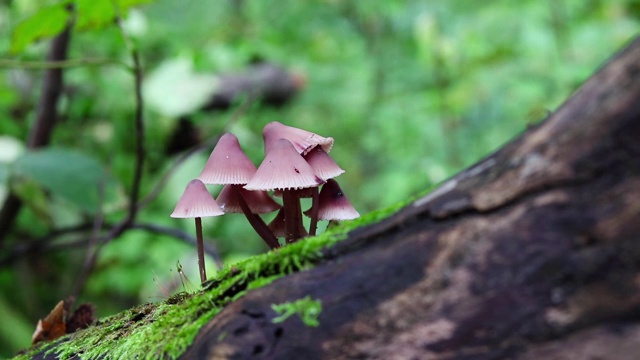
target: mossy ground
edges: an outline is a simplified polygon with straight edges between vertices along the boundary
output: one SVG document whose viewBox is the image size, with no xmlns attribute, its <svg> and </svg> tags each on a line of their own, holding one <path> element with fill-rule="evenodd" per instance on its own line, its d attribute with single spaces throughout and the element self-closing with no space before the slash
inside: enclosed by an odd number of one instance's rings
<svg viewBox="0 0 640 360">
<path fill-rule="evenodd" d="M 36 346 L 15 359 L 27 359 L 42 351 L 55 354 L 61 359 L 67 359 L 77 355 L 83 359 L 126 359 L 131 358 L 142 359 L 175 358 L 181 355 L 192 342 L 200 328 L 221 311 L 224 306 L 242 296 L 249 290 L 264 286 L 277 279 L 294 272 L 307 269 L 322 261 L 322 254 L 321 250 L 347 237 L 348 232 L 363 225 L 377 222 L 395 212 L 407 202 L 389 208 L 373 212 L 353 221 L 343 223 L 316 237 L 310 238 L 223 268 L 216 276 L 205 284 L 202 290 L 192 293 L 180 293 L 160 303 L 144 304 L 110 317 L 102 319 L 94 326 L 66 336 L 52 343 L 46 343 Z"/>
</svg>

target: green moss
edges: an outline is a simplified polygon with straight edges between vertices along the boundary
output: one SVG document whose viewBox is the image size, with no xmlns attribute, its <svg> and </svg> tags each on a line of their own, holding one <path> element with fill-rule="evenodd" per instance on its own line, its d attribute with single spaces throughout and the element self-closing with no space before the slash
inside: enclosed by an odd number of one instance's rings
<svg viewBox="0 0 640 360">
<path fill-rule="evenodd" d="M 356 220 L 339 224 L 319 236 L 313 237 L 223 268 L 213 279 L 206 283 L 202 290 L 194 293 L 179 293 L 161 303 L 145 304 L 104 319 L 94 326 L 64 337 L 53 344 L 38 345 L 19 357 L 27 359 L 46 348 L 63 360 L 78 355 L 83 359 L 105 358 L 109 359 L 132 358 L 146 359 L 175 358 L 182 354 L 192 342 L 201 327 L 222 310 L 225 305 L 243 296 L 247 290 L 254 289 L 264 286 L 288 274 L 310 268 L 322 260 L 322 250 L 346 238 L 348 233 L 354 229 L 367 224 L 377 222 L 395 212 L 408 202 L 404 202 L 395 206 L 368 214 Z M 302 306 L 303 310 L 316 306 Z"/>
<path fill-rule="evenodd" d="M 272 323 L 279 323 L 283 322 L 294 314 L 298 315 L 303 323 L 307 326 L 313 327 L 317 327 L 319 324 L 318 318 L 322 311 L 322 305 L 320 300 L 314 300 L 309 296 L 291 302 L 287 302 L 280 304 L 273 304 L 272 308 L 279 316 L 272 319 Z"/>
</svg>

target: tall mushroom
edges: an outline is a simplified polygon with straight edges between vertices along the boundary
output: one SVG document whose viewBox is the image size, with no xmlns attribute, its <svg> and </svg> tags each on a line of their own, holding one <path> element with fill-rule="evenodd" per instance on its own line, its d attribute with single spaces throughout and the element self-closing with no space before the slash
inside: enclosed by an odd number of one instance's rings
<svg viewBox="0 0 640 360">
<path fill-rule="evenodd" d="M 224 194 L 221 199 L 222 191 L 218 198 L 220 204 L 225 212 L 236 212 L 230 203 L 238 206 L 254 229 L 270 248 L 277 248 L 279 244 L 276 238 L 258 214 L 277 210 L 280 206 L 274 201 L 268 202 L 268 194 L 249 194 L 243 192 L 242 185 L 246 184 L 256 172 L 256 167 L 246 155 L 242 149 L 236 136 L 230 133 L 226 133 L 219 140 L 212 152 L 204 168 L 198 178 L 207 184 L 225 185 Z M 260 211 L 251 211 L 259 206 Z"/>
<path fill-rule="evenodd" d="M 302 155 L 319 177 L 324 180 L 338 176 L 344 172 L 328 155 L 334 143 L 334 139 L 330 137 L 323 137 L 317 134 L 301 129 L 285 125 L 275 121 L 266 125 L 263 129 L 263 136 L 265 144 L 265 155 L 270 148 L 278 139 L 283 138 L 291 142 L 298 153 Z M 318 194 L 318 187 L 310 188 L 308 196 L 312 198 L 312 209 L 315 209 L 317 208 Z M 314 236 L 316 232 L 317 222 L 317 217 L 312 210 L 311 219 L 309 230 L 309 234 Z"/>
<path fill-rule="evenodd" d="M 270 146 L 265 158 L 250 181 L 245 185 L 245 189 L 253 191 L 258 190 L 266 191 L 278 189 L 282 191 L 286 225 L 285 238 L 288 243 L 295 242 L 302 236 L 303 230 L 300 203 L 295 190 L 319 186 L 325 182 L 313 170 L 300 154 L 296 150 L 291 142 L 285 139 L 279 139 Z"/>
<path fill-rule="evenodd" d="M 195 179 L 189 182 L 184 191 L 181 197 L 178 201 L 174 210 L 170 216 L 173 218 L 195 218 L 197 244 L 198 262 L 201 281 L 203 284 L 206 280 L 206 273 L 204 259 L 204 252 L 201 217 L 222 216 L 224 213 L 217 203 L 211 196 L 202 181 Z"/>
</svg>

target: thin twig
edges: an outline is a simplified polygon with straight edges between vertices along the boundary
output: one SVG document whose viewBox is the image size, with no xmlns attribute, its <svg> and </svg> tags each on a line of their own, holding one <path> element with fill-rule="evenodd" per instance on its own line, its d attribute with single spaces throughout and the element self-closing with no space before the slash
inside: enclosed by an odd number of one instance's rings
<svg viewBox="0 0 640 360">
<path fill-rule="evenodd" d="M 0 68 L 15 68 L 29 70 L 41 70 L 62 69 L 66 69 L 75 67 L 92 66 L 117 65 L 127 67 L 128 65 L 120 61 L 112 59 L 103 59 L 97 58 L 95 59 L 87 58 L 85 59 L 73 59 L 63 60 L 41 61 L 27 61 L 11 59 L 0 59 Z"/>
<path fill-rule="evenodd" d="M 144 130 L 144 105 L 142 95 L 142 72 L 139 54 L 137 49 L 127 35 L 121 25 L 119 8 L 116 2 L 112 0 L 112 5 L 117 16 L 116 23 L 120 31 L 120 33 L 130 53 L 133 64 L 135 103 L 135 130 L 136 154 L 134 164 L 134 173 L 132 181 L 128 210 L 123 220 L 111 228 L 105 236 L 101 238 L 96 245 L 95 250 L 87 259 L 81 273 L 81 277 L 74 287 L 74 293 L 79 294 L 81 293 L 88 278 L 94 269 L 100 248 L 112 240 L 120 236 L 129 229 L 135 220 L 138 208 L 137 204 L 139 196 L 145 157 Z"/>
<path fill-rule="evenodd" d="M 126 45 L 130 52 L 133 63 L 135 102 L 136 106 L 135 121 L 136 154 L 134 168 L 134 174 L 132 182 L 128 213 L 126 219 L 127 223 L 133 223 L 137 214 L 139 197 L 146 151 L 145 150 L 144 106 L 142 94 L 142 85 L 143 77 L 139 53 L 137 49 L 127 35 L 121 25 L 120 20 L 117 24 Z M 117 7 L 114 3 L 115 10 L 118 11 Z"/>
<path fill-rule="evenodd" d="M 100 246 L 99 240 L 104 218 L 102 208 L 104 201 L 105 184 L 102 180 L 98 185 L 98 199 L 99 199 L 96 212 L 93 223 L 91 235 L 89 238 L 87 246 L 85 260 L 82 271 L 81 271 L 77 280 L 73 285 L 69 295 L 77 298 L 84 287 L 92 270 L 95 265 Z"/>
<path fill-rule="evenodd" d="M 92 223 L 84 223 L 77 225 L 53 230 L 49 233 L 39 238 L 19 243 L 14 246 L 11 250 L 1 252 L 7 255 L 0 259 L 0 268 L 9 265 L 25 256 L 45 251 L 54 240 L 62 236 L 86 231 L 92 228 Z"/>
<path fill-rule="evenodd" d="M 62 242 L 53 243 L 54 240 L 62 236 L 85 232 L 91 229 L 94 225 L 89 223 L 85 223 L 77 226 L 55 230 L 44 236 L 19 246 L 14 247 L 11 252 L 0 258 L 0 268 L 10 265 L 22 258 L 29 255 L 48 253 L 78 248 L 87 246 L 90 241 L 88 236 L 80 236 L 74 239 Z M 128 230 L 141 230 L 156 234 L 160 234 L 169 236 L 195 247 L 196 243 L 195 237 L 180 229 L 167 227 L 160 225 L 148 223 L 134 223 L 128 226 Z M 211 257 L 219 268 L 223 266 L 219 252 L 215 246 L 216 239 L 205 239 L 204 246 L 205 253 Z M 99 242 L 103 242 L 107 235 L 99 238 Z M 103 224 L 103 228 L 109 226 L 109 224 Z"/>
</svg>

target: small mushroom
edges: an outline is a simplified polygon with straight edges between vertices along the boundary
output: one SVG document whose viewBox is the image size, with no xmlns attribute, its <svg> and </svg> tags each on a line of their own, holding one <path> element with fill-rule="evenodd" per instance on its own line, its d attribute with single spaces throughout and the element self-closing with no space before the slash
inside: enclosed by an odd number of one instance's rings
<svg viewBox="0 0 640 360">
<path fill-rule="evenodd" d="M 294 242 L 302 236 L 303 229 L 299 198 L 294 190 L 319 186 L 326 181 L 318 177 L 310 166 L 296 150 L 290 141 L 283 139 L 279 139 L 271 147 L 252 179 L 244 188 L 248 190 L 261 190 L 266 191 L 280 189 L 283 195 L 283 203 L 287 228 L 285 238 L 287 242 Z"/>
<path fill-rule="evenodd" d="M 285 139 L 279 139 L 267 154 L 254 175 L 244 188 L 251 191 L 258 190 L 268 191 L 278 189 L 285 190 L 300 189 L 318 186 L 325 183 L 313 170 L 301 155 L 296 151 L 291 142 Z"/>
<path fill-rule="evenodd" d="M 272 249 L 279 246 L 277 239 L 269 230 L 266 224 L 257 214 L 277 210 L 280 206 L 272 200 L 267 204 L 268 194 L 251 194 L 247 191 L 243 191 L 242 186 L 250 180 L 257 170 L 255 166 L 243 151 L 236 136 L 230 133 L 226 133 L 219 139 L 199 177 L 206 184 L 226 185 L 227 189 L 224 195 L 221 193 L 218 198 L 220 205 L 225 207 L 225 212 L 236 212 L 228 210 L 230 206 L 237 206 L 245 216 L 256 232 L 267 244 Z M 252 211 L 252 207 L 261 206 L 261 211 Z M 271 211 L 262 211 L 268 207 Z M 263 202 L 256 203 L 259 199 Z M 230 201 L 234 205 L 229 205 Z M 247 206 L 243 207 L 244 202 Z"/>
<path fill-rule="evenodd" d="M 304 157 L 307 162 L 320 178 L 324 180 L 331 179 L 340 175 L 344 172 L 322 147 L 317 146 L 310 150 Z M 312 207 L 309 216 L 311 219 L 309 227 L 309 234 L 314 237 L 316 233 L 318 219 L 316 211 L 318 208 L 317 204 L 319 200 L 318 193 L 318 188 L 313 188 L 310 196 L 312 199 Z"/>
<path fill-rule="evenodd" d="M 345 172 L 344 170 L 340 168 L 337 164 L 328 154 L 322 147 L 316 147 L 307 152 L 304 158 L 318 176 L 324 180 L 327 180 L 338 176 Z"/>
<path fill-rule="evenodd" d="M 280 122 L 275 121 L 267 124 L 263 129 L 263 134 L 265 145 L 265 155 L 269 153 L 270 148 L 280 139 L 285 139 L 291 142 L 295 149 L 300 154 L 305 154 L 318 145 L 319 145 L 328 153 L 333 145 L 334 139 L 330 137 L 327 138 L 311 132 L 297 128 L 281 124 Z"/>
<path fill-rule="evenodd" d="M 320 192 L 317 211 L 319 220 L 348 220 L 357 218 L 360 216 L 344 194 L 336 181 L 332 179 L 328 179 Z M 310 216 L 312 209 L 305 211 L 305 215 Z"/>
<path fill-rule="evenodd" d="M 243 151 L 236 136 L 230 133 L 225 133 L 218 141 L 198 178 L 205 184 L 246 184 L 253 176 L 256 170 L 255 166 Z"/>
<path fill-rule="evenodd" d="M 197 244 L 198 262 L 201 281 L 203 284 L 206 280 L 206 273 L 204 259 L 204 253 L 202 229 L 201 218 L 215 216 L 223 215 L 224 213 L 217 203 L 210 195 L 203 182 L 198 179 L 194 179 L 189 182 L 170 217 L 175 218 L 195 218 Z"/>
</svg>

